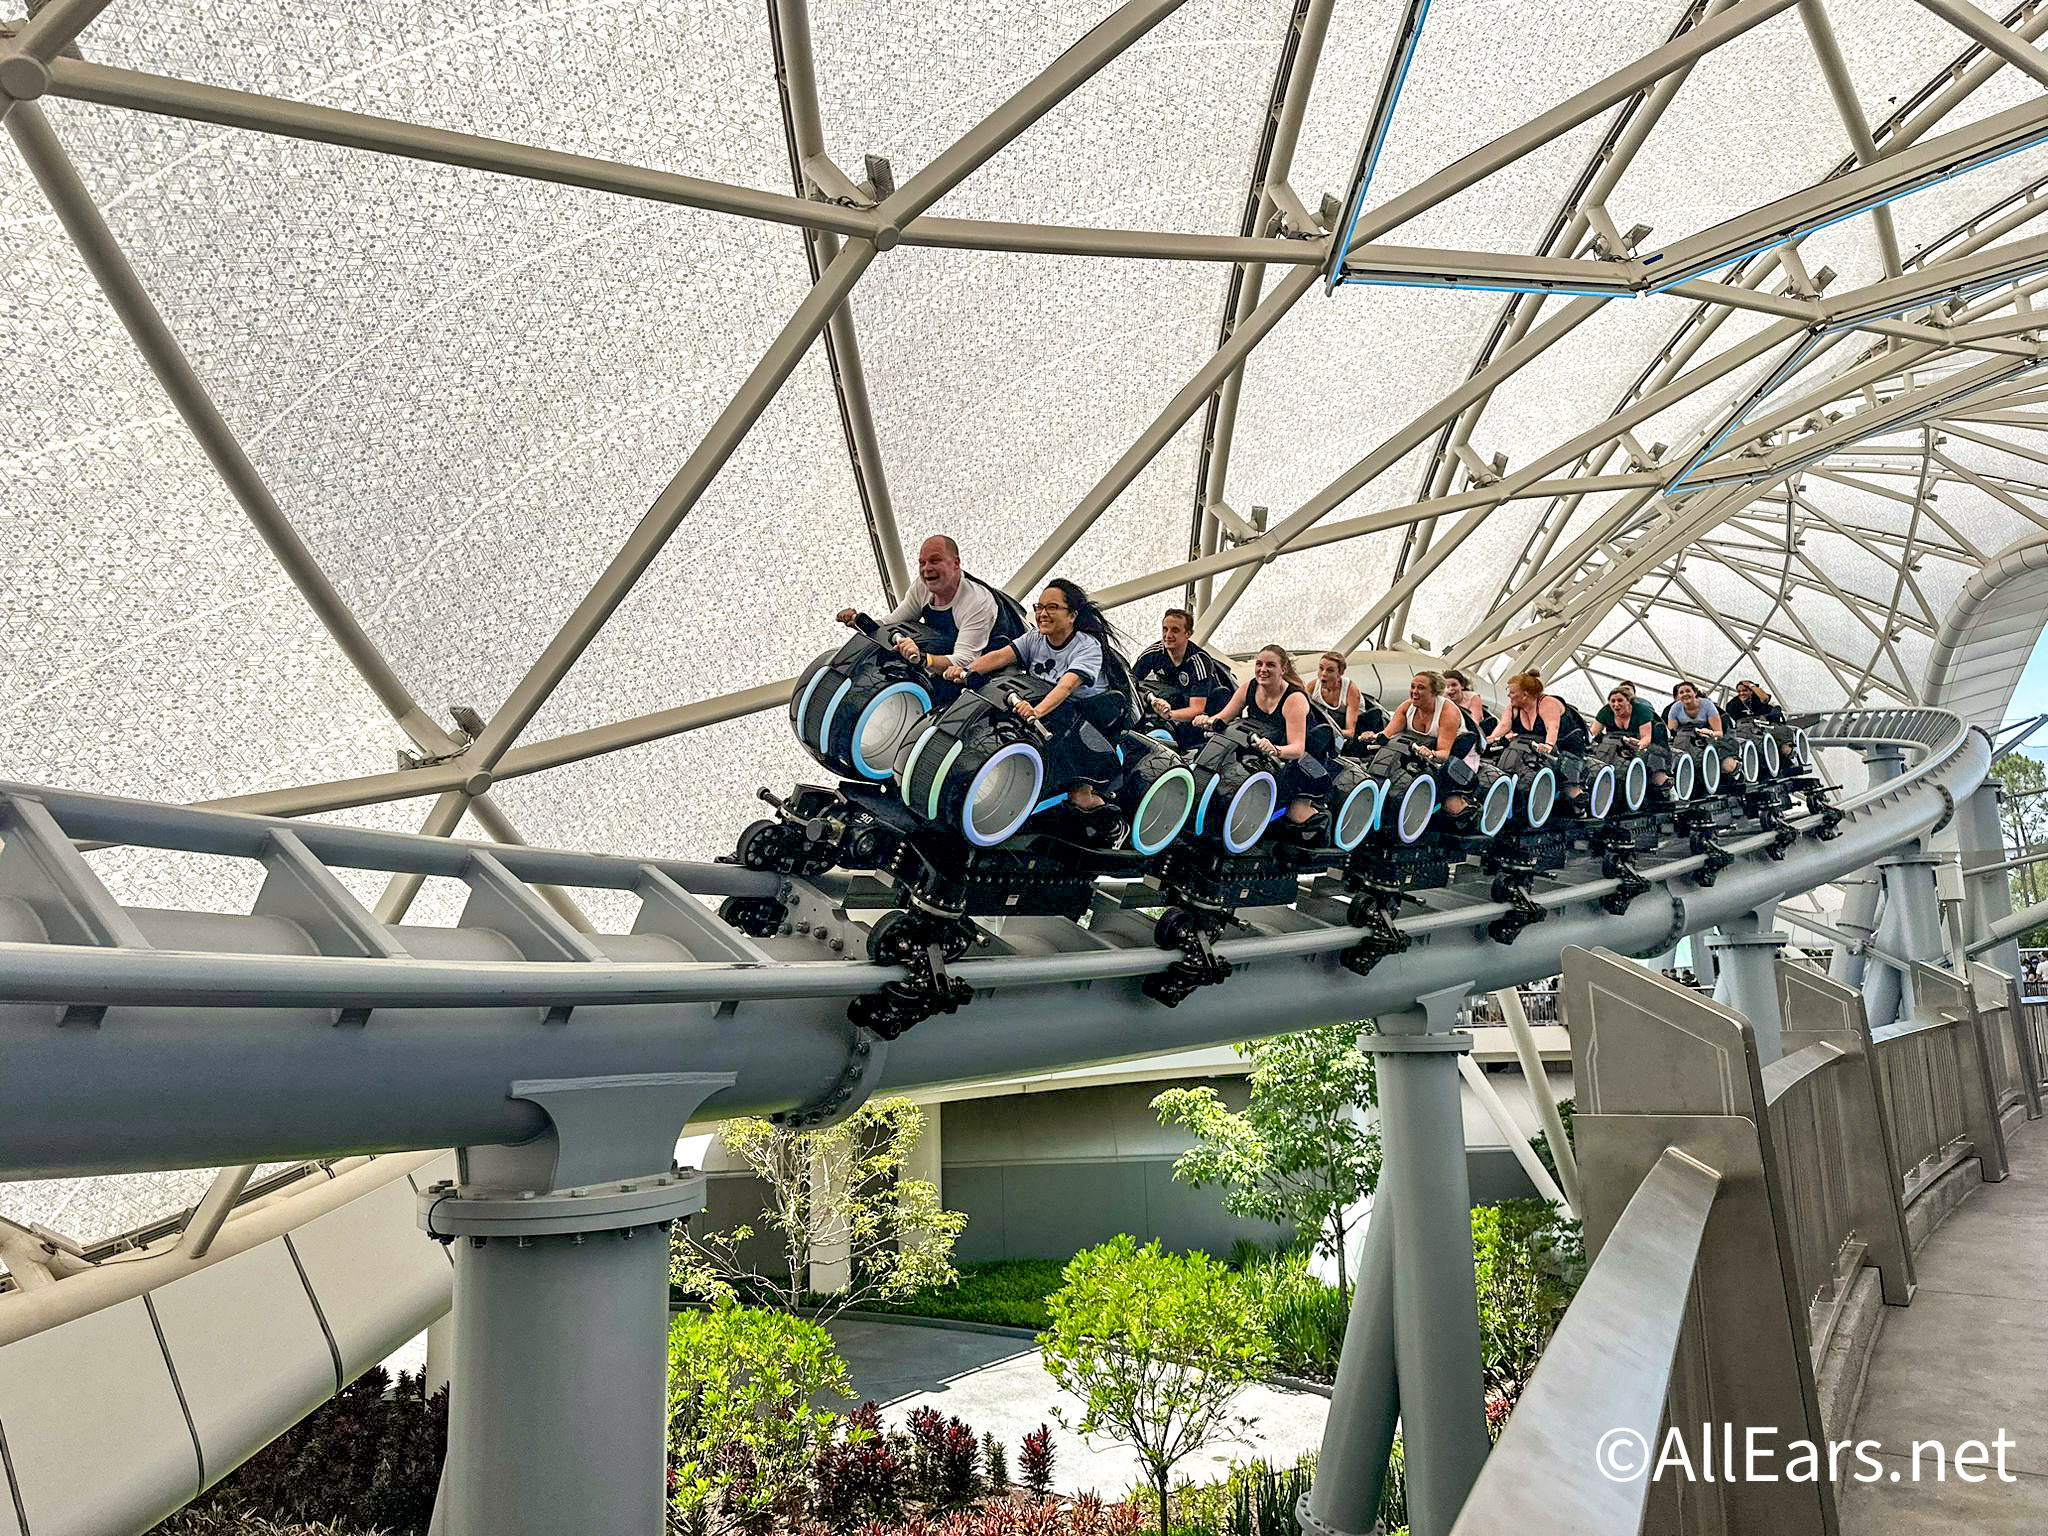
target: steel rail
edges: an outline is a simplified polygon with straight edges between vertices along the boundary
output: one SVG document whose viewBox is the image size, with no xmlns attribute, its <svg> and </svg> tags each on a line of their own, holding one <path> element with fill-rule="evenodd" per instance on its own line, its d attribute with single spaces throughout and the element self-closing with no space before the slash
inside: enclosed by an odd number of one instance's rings
<svg viewBox="0 0 2048 1536">
<path fill-rule="evenodd" d="M 445 958 L 341 959 L 331 955 L 225 953 L 280 919 L 214 914 L 137 913 L 156 950 L 11 941 L 0 948 L 0 1026 L 0 1168 L 17 1177 L 229 1164 L 518 1140 L 538 1130 L 538 1111 L 505 1097 L 513 1078 L 677 1069 L 737 1070 L 741 1081 L 709 1107 L 718 1116 L 818 1103 L 846 1073 L 861 1036 L 845 1021 L 845 1001 L 894 979 L 887 967 L 807 957 L 822 951 L 796 940 L 769 940 L 770 964 L 692 961 L 688 938 L 596 936 L 593 961 L 478 961 L 504 941 L 479 930 L 389 929 L 395 941 Z M 958 1015 L 930 1020 L 890 1044 L 868 1087 L 909 1087 L 1189 1047 L 1375 1014 L 1453 976 L 1490 990 L 1548 973 L 1560 944 L 1592 942 L 1643 954 L 1790 892 L 1834 880 L 1938 825 L 1989 770 L 1989 741 L 1943 710 L 1884 710 L 1835 715 L 1815 727 L 1822 743 L 1898 742 L 1924 754 L 1909 773 L 1849 802 L 1835 840 L 1804 839 L 1774 862 L 1762 834 L 1729 840 L 1736 859 L 1709 888 L 1691 882 L 1701 857 L 1670 858 L 1644 870 L 1657 887 L 1617 917 L 1592 904 L 1612 882 L 1573 880 L 1535 894 L 1548 917 L 1534 934 L 1502 946 L 1481 931 L 1504 908 L 1453 888 L 1399 923 L 1414 943 L 1361 979 L 1336 961 L 1358 932 L 1287 908 L 1244 911 L 1250 934 L 1220 946 L 1241 973 L 1169 1010 L 1140 996 L 1137 982 L 1173 958 L 1149 943 L 963 960 L 954 969 L 981 996 Z M 498 850 L 530 872 L 620 884 L 638 860 Z M 59 1027 L 49 1003 L 98 1000 L 100 1025 Z M 54 790 L 44 800 L 61 825 L 79 807 Z M 194 827 L 210 813 L 163 807 Z M 462 846 L 424 839 L 436 858 Z M 20 902 L 0 903 L 0 923 L 16 917 Z"/>
</svg>

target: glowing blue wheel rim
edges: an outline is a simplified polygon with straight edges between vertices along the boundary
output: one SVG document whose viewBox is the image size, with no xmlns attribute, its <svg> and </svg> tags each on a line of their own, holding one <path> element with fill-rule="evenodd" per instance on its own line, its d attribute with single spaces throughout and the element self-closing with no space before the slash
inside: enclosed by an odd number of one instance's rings
<svg viewBox="0 0 2048 1536">
<path fill-rule="evenodd" d="M 1402 844 L 1413 844 L 1425 834 L 1437 806 L 1438 792 L 1434 779 L 1426 774 L 1419 774 L 1403 793 L 1397 810 L 1395 832 Z"/>
<path fill-rule="evenodd" d="M 1548 823 L 1554 811 L 1557 797 L 1557 779 L 1553 769 L 1546 764 L 1527 780 L 1527 790 L 1524 803 L 1524 818 L 1531 830 L 1539 830 Z"/>
<path fill-rule="evenodd" d="M 1604 763 L 1599 765 L 1587 792 L 1587 809 L 1592 820 L 1605 820 L 1612 811 L 1616 793 L 1617 778 L 1613 765 Z"/>
<path fill-rule="evenodd" d="M 1632 813 L 1640 810 L 1647 797 L 1649 788 L 1649 770 L 1642 758 L 1634 756 L 1627 761 L 1622 780 L 1624 802 L 1627 810 Z"/>
<path fill-rule="evenodd" d="M 1279 806 L 1277 780 L 1270 771 L 1261 770 L 1249 777 L 1233 796 L 1223 815 L 1222 842 L 1230 854 L 1243 854 L 1260 840 Z"/>
<path fill-rule="evenodd" d="M 930 695 L 921 684 L 905 681 L 892 684 L 879 693 L 862 709 L 852 732 L 850 752 L 853 763 L 862 776 L 877 782 L 890 777 L 915 724 L 933 707 Z M 887 754 L 892 760 L 878 765 L 869 761 L 866 750 L 873 732 L 887 743 Z M 873 743 L 879 752 L 883 750 L 879 743 Z"/>
<path fill-rule="evenodd" d="M 1162 850 L 1178 836 L 1192 812 L 1196 795 L 1194 776 L 1185 766 L 1175 766 L 1148 788 L 1130 818 L 1131 846 L 1140 853 L 1149 856 Z M 1177 812 L 1173 807 L 1177 796 Z"/>
<path fill-rule="evenodd" d="M 1504 775 L 1493 782 L 1488 788 L 1480 805 L 1479 828 L 1482 837 L 1493 838 L 1504 828 L 1512 814 L 1514 801 L 1514 779 Z"/>
<path fill-rule="evenodd" d="M 1030 743 L 1012 742 L 998 750 L 977 770 L 970 781 L 960 811 L 961 832 L 978 847 L 992 847 L 1014 835 L 1038 805 L 1044 774 L 1043 759 Z M 943 769 L 934 782 L 934 799 L 946 773 Z"/>
<path fill-rule="evenodd" d="M 1671 771 L 1671 781 L 1675 799 L 1683 801 L 1692 799 L 1697 789 L 1698 771 L 1696 762 L 1691 754 L 1682 751 L 1674 754 Z"/>
<path fill-rule="evenodd" d="M 1339 851 L 1350 852 L 1378 825 L 1384 796 L 1384 786 L 1377 780 L 1365 779 L 1353 788 L 1340 805 L 1333 820 L 1332 842 Z"/>
</svg>

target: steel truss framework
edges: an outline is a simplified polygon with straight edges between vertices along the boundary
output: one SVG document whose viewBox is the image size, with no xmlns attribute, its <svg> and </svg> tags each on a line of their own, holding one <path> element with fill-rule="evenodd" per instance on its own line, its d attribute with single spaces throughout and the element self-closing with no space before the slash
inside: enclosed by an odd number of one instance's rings
<svg viewBox="0 0 2048 1536">
<path fill-rule="evenodd" d="M 1915 0 L 1951 46 L 1881 121 L 1867 115 L 1827 0 L 1694 0 L 1648 53 L 1362 211 L 1344 265 L 1365 283 L 1509 289 L 1466 376 L 1302 503 L 1268 520 L 1231 506 L 1234 444 L 1253 350 L 1280 331 L 1330 259 L 1329 213 L 1288 180 L 1320 65 L 1329 56 L 1336 0 L 1274 0 L 1278 67 L 1246 87 L 1265 99 L 1240 221 L 1211 233 L 1069 226 L 939 215 L 934 207 L 1190 2 L 1126 0 L 1054 58 L 1018 60 L 1016 91 L 902 183 L 830 160 L 807 0 L 771 0 L 767 17 L 792 190 L 763 189 L 95 62 L 93 27 L 110 0 L 48 0 L 0 40 L 0 111 L 21 158 L 217 473 L 341 651 L 425 760 L 424 767 L 233 796 L 236 807 L 296 815 L 435 795 L 424 830 L 451 834 L 469 812 L 499 841 L 517 837 L 491 786 L 777 707 L 788 681 L 741 687 L 549 739 L 526 740 L 538 715 L 712 487 L 816 343 L 822 343 L 880 587 L 894 595 L 909 576 L 885 462 L 895 428 L 874 403 L 855 320 L 870 272 L 907 247 L 1088 257 L 1125 263 L 1139 284 L 1153 263 L 1214 263 L 1223 319 L 1210 357 L 1167 397 L 1150 425 L 1043 537 L 1009 582 L 1023 592 L 1057 569 L 1189 422 L 1202 418 L 1186 560 L 1155 569 L 1092 573 L 1116 603 L 1186 593 L 1199 603 L 1198 634 L 1230 643 L 1232 612 L 1262 577 L 1394 539 L 1399 550 L 1342 635 L 1289 637 L 1301 646 L 1399 647 L 1416 641 L 1490 675 L 1533 664 L 1579 690 L 1624 674 L 1724 683 L 1752 673 L 1799 703 L 1919 702 L 1933 636 L 1965 577 L 2018 535 L 2048 526 L 2048 416 L 2033 295 L 2048 285 L 2048 175 L 1986 167 L 2048 140 L 2047 9 L 2035 0 L 1993 17 L 1957 0 Z M 440 727 L 351 609 L 179 345 L 45 115 L 47 97 L 704 210 L 801 232 L 811 289 L 524 676 L 469 738 Z M 1653 245 L 1627 206 L 1628 176 L 1699 70 L 1790 11 L 1838 109 L 1847 153 L 1812 184 Z M 1519 433 L 1515 412 L 1582 329 L 1636 302 L 1671 306 L 1678 319 L 1584 428 L 1509 460 L 1488 442 Z M 1532 164 L 1579 127 L 1601 130 L 1535 249 L 1506 251 L 1395 243 L 1461 193 Z M 1966 218 L 1909 251 L 1894 218 L 1899 198 L 1973 171 L 1985 190 Z M 1435 581 L 1506 538 L 1462 631 L 1410 635 Z M 1879 267 L 1865 281 L 1835 285 L 1819 262 L 1843 220 L 1874 242 Z M 420 882 L 396 878 L 377 909 L 387 922 L 404 914 Z M 1983 114 L 1982 93 L 2017 80 L 2026 98 Z M 1421 463 L 1412 492 L 1384 494 L 1386 479 Z M 555 891 L 558 910 L 588 929 L 573 900 Z M 1363 125 L 1375 103 L 1342 104 Z"/>
</svg>

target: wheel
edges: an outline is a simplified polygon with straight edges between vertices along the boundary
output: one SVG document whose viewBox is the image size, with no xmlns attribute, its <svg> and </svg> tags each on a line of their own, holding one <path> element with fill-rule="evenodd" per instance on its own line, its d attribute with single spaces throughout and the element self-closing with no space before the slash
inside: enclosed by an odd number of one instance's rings
<svg viewBox="0 0 2048 1536">
<path fill-rule="evenodd" d="M 763 819 L 753 822 L 742 831 L 737 844 L 737 857 L 743 867 L 755 871 L 772 871 L 777 869 L 782 855 L 781 825 L 775 821 Z"/>
<path fill-rule="evenodd" d="M 719 908 L 719 917 L 730 926 L 752 937 L 763 938 L 775 936 L 787 915 L 787 909 L 781 902 L 768 898 L 729 897 Z"/>
<path fill-rule="evenodd" d="M 1181 907 L 1171 907 L 1166 910 L 1156 922 L 1153 936 L 1155 944 L 1162 949 L 1170 950 L 1179 949 L 1191 935 L 1191 920 L 1189 914 Z"/>
</svg>

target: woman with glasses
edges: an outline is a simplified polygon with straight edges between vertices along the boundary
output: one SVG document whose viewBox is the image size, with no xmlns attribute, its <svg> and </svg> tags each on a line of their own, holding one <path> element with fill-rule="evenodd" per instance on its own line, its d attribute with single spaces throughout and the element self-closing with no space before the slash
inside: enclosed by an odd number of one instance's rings
<svg viewBox="0 0 2048 1536">
<path fill-rule="evenodd" d="M 1045 751 L 1047 783 L 1063 787 L 1074 810 L 1095 812 L 1107 806 L 1100 790 L 1113 783 L 1118 767 L 1111 742 L 1130 721 L 1129 669 L 1116 649 L 1117 631 L 1080 585 L 1063 577 L 1049 581 L 1032 608 L 1036 629 L 975 659 L 969 667 L 952 667 L 945 675 L 956 682 L 1017 665 L 1049 687 L 1037 701 L 1017 697 L 1011 706 L 1021 718 L 1044 721 L 1054 736 Z M 1098 751 L 1078 728 L 1084 723 L 1096 727 L 1090 735 L 1102 744 Z"/>
</svg>

